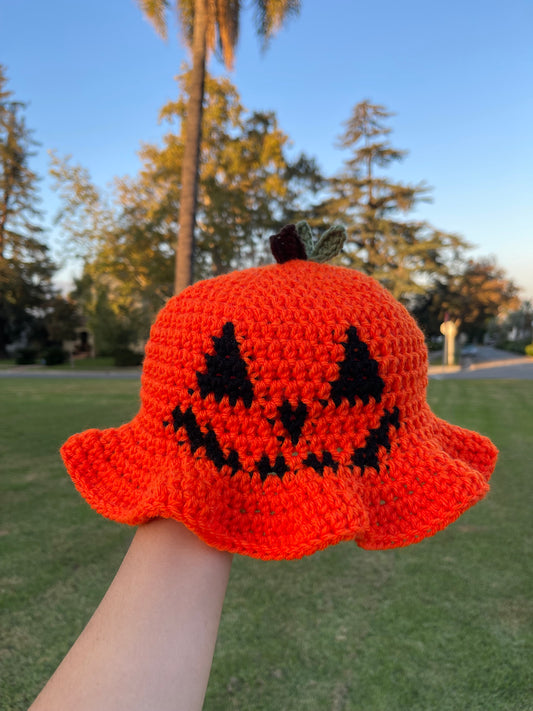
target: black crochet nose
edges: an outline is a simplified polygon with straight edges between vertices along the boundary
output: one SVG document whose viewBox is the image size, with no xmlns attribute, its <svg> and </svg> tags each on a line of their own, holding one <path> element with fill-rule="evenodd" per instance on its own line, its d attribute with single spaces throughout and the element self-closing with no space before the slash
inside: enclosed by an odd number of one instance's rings
<svg viewBox="0 0 533 711">
<path fill-rule="evenodd" d="M 289 401 L 285 400 L 282 405 L 278 409 L 280 414 L 280 418 L 282 423 L 289 434 L 293 445 L 298 443 L 308 412 L 306 405 L 300 401 L 294 410 Z"/>
</svg>

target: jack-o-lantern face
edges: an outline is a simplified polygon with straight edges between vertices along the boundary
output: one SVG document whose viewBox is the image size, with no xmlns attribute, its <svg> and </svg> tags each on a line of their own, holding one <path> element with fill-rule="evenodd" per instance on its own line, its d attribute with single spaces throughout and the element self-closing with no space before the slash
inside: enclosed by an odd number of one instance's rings
<svg viewBox="0 0 533 711">
<path fill-rule="evenodd" d="M 326 467 L 336 473 L 340 463 L 346 464 L 346 459 L 363 474 L 368 466 L 379 472 L 379 447 L 390 452 L 391 442 L 390 438 L 400 425 L 399 411 L 396 406 L 391 409 L 379 408 L 384 387 L 377 362 L 371 358 L 368 347 L 359 339 L 355 325 L 345 331 L 345 339 L 342 343 L 343 360 L 335 364 L 338 370 L 335 379 L 329 382 L 329 397 L 306 402 L 306 395 L 295 393 L 292 402 L 285 397 L 280 404 L 275 404 L 277 411 L 276 417 L 265 416 L 265 407 L 259 403 L 254 408 L 254 386 L 249 374 L 249 367 L 240 352 L 233 322 L 224 323 L 221 334 L 212 336 L 214 352 L 205 354 L 205 370 L 196 372 L 197 391 L 190 389 L 191 401 L 186 408 L 178 403 L 173 410 L 171 422 L 164 420 L 164 426 L 171 424 L 178 436 L 179 446 L 187 445 L 193 453 L 203 447 L 206 456 L 220 472 L 229 471 L 233 477 L 238 472 L 245 471 L 252 477 L 257 473 L 263 482 L 269 476 L 283 477 L 289 471 L 296 473 L 303 467 L 309 467 L 322 476 Z M 255 419 L 255 427 L 250 427 L 250 435 L 262 431 L 261 441 L 277 441 L 276 451 L 263 452 L 245 467 L 239 452 L 238 437 L 233 439 L 224 427 L 219 435 L 209 421 L 201 426 L 195 414 L 192 396 L 200 394 L 199 411 L 205 413 L 205 400 L 210 398 L 226 409 L 226 424 L 238 402 L 244 406 L 248 425 Z M 344 420 L 349 421 L 348 408 L 357 408 L 357 430 L 366 432 L 363 444 L 359 446 L 349 437 L 344 446 L 331 451 L 327 449 L 327 441 L 323 441 L 324 425 L 339 417 L 336 409 L 344 406 Z M 366 405 L 372 414 L 379 412 L 379 425 L 364 424 Z M 271 436 L 265 438 L 265 428 L 270 428 Z M 328 428 L 327 432 L 331 440 L 332 430 Z"/>
</svg>

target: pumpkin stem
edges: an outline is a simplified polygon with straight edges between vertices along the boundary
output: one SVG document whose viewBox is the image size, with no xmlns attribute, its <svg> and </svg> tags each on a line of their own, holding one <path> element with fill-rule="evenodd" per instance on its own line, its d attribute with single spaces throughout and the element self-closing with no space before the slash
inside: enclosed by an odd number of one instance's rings
<svg viewBox="0 0 533 711">
<path fill-rule="evenodd" d="M 310 228 L 307 222 L 301 221 L 296 224 L 290 224 L 283 227 L 279 233 L 270 237 L 270 244 L 272 253 L 277 262 L 281 264 L 294 259 L 310 260 L 322 263 L 328 261 L 340 253 L 347 237 L 345 229 L 342 225 L 335 225 L 331 227 L 315 242 Z"/>
<path fill-rule="evenodd" d="M 277 262 L 281 264 L 294 259 L 299 259 L 306 260 L 307 256 L 304 244 L 299 236 L 295 224 L 288 224 L 279 233 L 270 237 L 270 245 L 272 253 Z"/>
</svg>

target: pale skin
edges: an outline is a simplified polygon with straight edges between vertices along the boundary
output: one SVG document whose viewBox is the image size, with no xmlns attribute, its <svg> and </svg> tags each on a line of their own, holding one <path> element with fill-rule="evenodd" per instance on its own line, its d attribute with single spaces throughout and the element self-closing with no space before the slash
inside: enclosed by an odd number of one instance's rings
<svg viewBox="0 0 533 711">
<path fill-rule="evenodd" d="M 157 520 L 139 527 L 121 566 L 105 596 L 84 630 L 31 707 L 32 711 L 200 711 L 204 700 L 232 558 L 231 554 L 210 548 L 178 522 L 171 520 Z"/>
</svg>

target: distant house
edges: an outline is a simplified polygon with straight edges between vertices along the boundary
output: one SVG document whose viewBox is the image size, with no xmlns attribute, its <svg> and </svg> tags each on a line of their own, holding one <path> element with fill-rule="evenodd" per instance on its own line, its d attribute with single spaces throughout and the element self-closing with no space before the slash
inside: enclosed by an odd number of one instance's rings
<svg viewBox="0 0 533 711">
<path fill-rule="evenodd" d="M 94 347 L 94 338 L 92 333 L 87 326 L 81 326 L 76 329 L 76 335 L 74 340 L 62 342 L 64 348 L 74 359 L 90 358 L 94 358 L 95 354 Z"/>
</svg>

